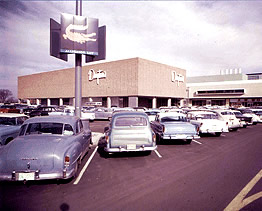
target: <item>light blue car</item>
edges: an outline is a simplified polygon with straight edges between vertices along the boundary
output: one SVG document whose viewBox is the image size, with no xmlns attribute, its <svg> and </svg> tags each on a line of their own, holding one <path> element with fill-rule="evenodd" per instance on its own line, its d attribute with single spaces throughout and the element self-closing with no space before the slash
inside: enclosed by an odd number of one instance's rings
<svg viewBox="0 0 262 211">
<path fill-rule="evenodd" d="M 150 126 L 150 123 L 147 115 L 143 112 L 135 112 L 137 111 L 126 112 L 117 112 L 113 114 L 112 119 L 110 123 L 110 127 L 105 127 L 105 135 L 106 145 L 103 150 L 108 153 L 123 152 L 142 151 L 148 154 L 150 154 L 153 150 L 157 149 L 156 142 L 156 137 Z"/>
<path fill-rule="evenodd" d="M 26 120 L 21 127 L 18 137 L 8 144 L 0 149 L 0 180 L 19 181 L 37 180 L 56 179 L 67 179 L 76 175 L 82 159 L 88 151 L 91 140 L 91 131 L 88 124 L 84 129 L 81 119 L 77 117 L 65 116 L 44 116 L 40 117 L 36 117 Z"/>
<path fill-rule="evenodd" d="M 7 144 L 15 138 L 16 138 L 19 132 L 21 126 L 26 119 L 28 119 L 28 117 L 27 116 L 22 114 L 8 113 L 0 113 L 0 147 L 1 145 L 5 145 Z"/>
</svg>

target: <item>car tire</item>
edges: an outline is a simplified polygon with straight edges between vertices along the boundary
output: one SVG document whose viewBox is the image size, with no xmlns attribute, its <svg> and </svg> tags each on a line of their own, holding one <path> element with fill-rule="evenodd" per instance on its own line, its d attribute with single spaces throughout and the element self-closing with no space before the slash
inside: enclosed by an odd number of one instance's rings
<svg viewBox="0 0 262 211">
<path fill-rule="evenodd" d="M 215 132 L 215 136 L 218 137 L 221 135 L 221 132 Z"/>
<path fill-rule="evenodd" d="M 186 142 L 187 144 L 191 144 L 192 140 L 193 139 L 187 139 Z"/>
<path fill-rule="evenodd" d="M 12 138 L 8 138 L 5 143 L 5 145 L 6 145 L 12 141 L 14 139 Z"/>
</svg>

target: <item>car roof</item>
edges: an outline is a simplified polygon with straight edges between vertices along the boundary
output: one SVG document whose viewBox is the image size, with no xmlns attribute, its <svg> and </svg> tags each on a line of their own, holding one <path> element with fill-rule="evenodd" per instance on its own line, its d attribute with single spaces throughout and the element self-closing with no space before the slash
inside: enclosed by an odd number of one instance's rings
<svg viewBox="0 0 262 211">
<path fill-rule="evenodd" d="M 62 123 L 67 124 L 74 125 L 75 122 L 79 119 L 81 118 L 74 116 L 59 116 L 61 115 L 55 116 L 55 115 L 53 116 L 46 116 L 34 117 L 29 119 L 24 122 L 24 124 L 34 123 L 47 122 L 51 122 Z"/>
<path fill-rule="evenodd" d="M 27 117 L 27 116 L 23 114 L 13 113 L 0 113 L 0 117 L 6 117 L 10 118 L 15 117 Z"/>
</svg>

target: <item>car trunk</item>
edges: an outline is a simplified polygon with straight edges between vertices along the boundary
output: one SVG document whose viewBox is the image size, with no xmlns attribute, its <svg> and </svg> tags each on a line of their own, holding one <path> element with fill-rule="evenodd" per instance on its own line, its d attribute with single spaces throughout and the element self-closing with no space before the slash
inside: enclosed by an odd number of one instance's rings
<svg viewBox="0 0 262 211">
<path fill-rule="evenodd" d="M 139 147 L 143 145 L 147 146 L 151 146 L 152 144 L 152 136 L 149 131 L 148 128 L 149 127 L 144 127 L 138 126 L 140 127 L 132 126 L 131 127 L 127 127 L 115 128 L 114 129 L 111 135 L 111 142 L 110 140 L 111 147 L 118 147 L 120 146 L 125 147 L 128 145 L 136 144 L 137 147 Z"/>
<path fill-rule="evenodd" d="M 186 122 L 181 123 L 177 122 L 170 122 L 166 123 L 161 123 L 163 124 L 165 128 L 164 132 L 166 135 L 179 134 L 192 134 L 195 130 L 195 126 L 191 125 L 193 124 L 184 123 Z"/>
<path fill-rule="evenodd" d="M 54 167 L 54 152 L 56 148 L 56 143 L 58 143 L 60 139 L 59 137 L 49 136 L 45 136 L 41 135 L 41 137 L 35 135 L 27 136 L 26 139 L 22 137 L 15 140 L 13 143 L 11 141 L 8 151 L 7 156 L 7 160 L 8 164 L 7 169 L 11 170 L 20 171 L 35 170 L 39 170 L 43 172 L 47 171 L 51 171 Z"/>
</svg>

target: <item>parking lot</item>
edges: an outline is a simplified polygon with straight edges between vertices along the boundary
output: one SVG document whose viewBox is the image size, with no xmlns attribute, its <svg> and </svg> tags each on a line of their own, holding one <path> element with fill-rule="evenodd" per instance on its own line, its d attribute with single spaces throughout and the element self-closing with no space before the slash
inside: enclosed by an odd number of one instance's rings
<svg viewBox="0 0 262 211">
<path fill-rule="evenodd" d="M 244 210 L 260 210 L 262 205 L 261 193 L 262 189 L 261 168 L 262 159 L 261 155 L 262 145 L 261 141 L 262 125 L 258 124 L 216 137 L 209 135 L 202 137 L 189 145 L 181 141 L 175 142 L 171 140 L 165 142 L 158 146 L 157 152 L 152 152 L 149 156 L 142 153 L 130 153 L 114 154 L 106 158 L 102 156 L 101 150 L 95 143 L 82 162 L 79 177 L 65 182 L 53 181 L 43 181 L 29 182 L 25 185 L 21 182 L 0 182 L 0 210 L 130 210 L 223 210 L 235 199 L 235 203 L 230 206 L 239 206 L 236 210 L 240 210 L 242 205 L 248 202 Z M 103 129 L 109 122 L 105 121 L 95 121 L 90 123 L 91 130 L 98 137 L 102 135 Z M 237 197 L 247 185 L 249 191 Z M 249 182 L 255 177 L 257 182 Z"/>
</svg>

